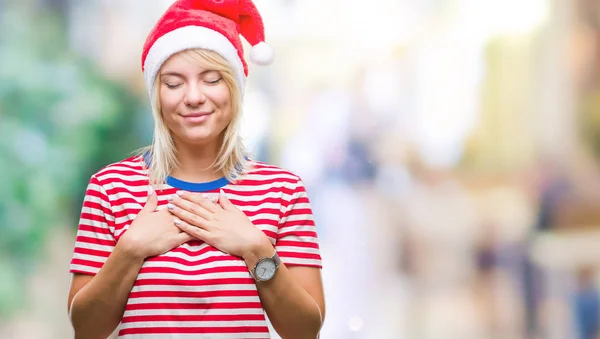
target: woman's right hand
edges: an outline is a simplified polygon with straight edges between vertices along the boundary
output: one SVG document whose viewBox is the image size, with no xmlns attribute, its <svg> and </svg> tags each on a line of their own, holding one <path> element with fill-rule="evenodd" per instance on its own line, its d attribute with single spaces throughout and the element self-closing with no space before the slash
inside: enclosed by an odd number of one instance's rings
<svg viewBox="0 0 600 339">
<path fill-rule="evenodd" d="M 174 217 L 166 208 L 156 212 L 158 201 L 157 195 L 150 185 L 147 202 L 126 231 L 119 240 L 128 252 L 140 259 L 144 260 L 149 257 L 162 254 L 186 242 L 194 239 L 193 237 L 182 231 L 174 225 Z"/>
</svg>

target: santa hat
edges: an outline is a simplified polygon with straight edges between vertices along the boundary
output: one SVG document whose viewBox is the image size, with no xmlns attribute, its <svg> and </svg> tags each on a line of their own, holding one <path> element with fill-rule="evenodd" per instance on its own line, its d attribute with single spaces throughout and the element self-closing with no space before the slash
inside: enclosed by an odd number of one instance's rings
<svg viewBox="0 0 600 339">
<path fill-rule="evenodd" d="M 273 60 L 273 50 L 265 42 L 263 21 L 257 9 L 251 0 L 177 0 L 167 10 L 150 33 L 144 45 L 142 56 L 142 67 L 147 88 L 151 91 L 158 72 L 163 64 L 170 56 L 187 49 L 200 48 L 214 51 L 221 55 L 231 66 L 235 73 L 237 84 L 242 95 L 246 78 L 248 74 L 248 69 L 239 35 L 241 34 L 252 47 L 250 58 L 254 63 L 264 65 L 270 64 Z"/>
</svg>

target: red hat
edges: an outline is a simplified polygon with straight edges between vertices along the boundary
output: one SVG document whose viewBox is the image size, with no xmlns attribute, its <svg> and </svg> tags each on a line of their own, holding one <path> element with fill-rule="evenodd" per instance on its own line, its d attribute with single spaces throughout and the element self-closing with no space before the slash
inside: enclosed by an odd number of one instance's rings
<svg viewBox="0 0 600 339">
<path fill-rule="evenodd" d="M 273 50 L 265 42 L 263 21 L 257 9 L 252 0 L 177 0 L 167 10 L 150 33 L 144 45 L 142 57 L 142 68 L 147 87 L 150 92 L 158 72 L 162 65 L 170 56 L 187 49 L 200 48 L 214 51 L 221 55 L 233 68 L 240 91 L 243 95 L 244 84 L 249 71 L 244 57 L 243 48 L 239 35 L 241 34 L 252 46 L 250 58 L 254 63 L 265 65 L 270 64 L 273 60 Z"/>
</svg>

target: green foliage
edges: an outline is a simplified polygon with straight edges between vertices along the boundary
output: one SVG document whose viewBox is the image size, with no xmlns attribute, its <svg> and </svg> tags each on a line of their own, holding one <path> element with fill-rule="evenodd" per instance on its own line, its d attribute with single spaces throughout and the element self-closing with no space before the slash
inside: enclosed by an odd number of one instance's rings
<svg viewBox="0 0 600 339">
<path fill-rule="evenodd" d="M 54 227 L 71 227 L 74 231 L 84 191 L 90 175 L 105 165 L 128 156 L 132 150 L 142 145 L 140 130 L 132 127 L 142 125 L 144 106 L 139 98 L 122 86 L 106 79 L 93 64 L 74 55 L 68 48 L 63 20 L 60 14 L 40 10 L 34 11 L 23 5 L 3 10 L 0 14 L 0 119 L 0 318 L 11 315 L 23 302 L 26 277 L 32 272 L 43 248 L 45 240 Z"/>
</svg>

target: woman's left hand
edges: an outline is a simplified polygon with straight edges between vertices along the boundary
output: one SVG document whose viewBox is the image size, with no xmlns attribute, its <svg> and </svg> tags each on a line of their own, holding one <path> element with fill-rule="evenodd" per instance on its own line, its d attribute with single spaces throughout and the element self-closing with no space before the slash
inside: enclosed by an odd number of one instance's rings
<svg viewBox="0 0 600 339">
<path fill-rule="evenodd" d="M 169 198 L 168 210 L 176 216 L 175 225 L 185 232 L 228 254 L 244 258 L 256 249 L 267 245 L 272 246 L 266 235 L 252 223 L 244 213 L 231 203 L 221 189 L 218 204 L 211 201 L 199 194 L 181 191 Z"/>
</svg>

